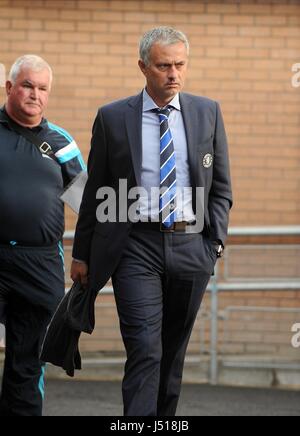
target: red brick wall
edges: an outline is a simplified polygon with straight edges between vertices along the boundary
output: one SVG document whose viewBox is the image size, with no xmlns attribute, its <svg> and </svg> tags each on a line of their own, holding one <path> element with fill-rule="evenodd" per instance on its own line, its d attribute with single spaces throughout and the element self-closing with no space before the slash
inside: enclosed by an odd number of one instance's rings
<svg viewBox="0 0 300 436">
<path fill-rule="evenodd" d="M 76 138 L 86 158 L 88 154 L 92 123 L 98 106 L 112 100 L 137 93 L 143 88 L 144 80 L 137 67 L 137 45 L 141 34 L 153 26 L 162 25 L 173 25 L 185 31 L 190 38 L 192 47 L 189 79 L 185 90 L 196 94 L 209 96 L 220 101 L 222 105 L 230 143 L 235 197 L 235 204 L 231 224 L 236 225 L 274 225 L 295 224 L 299 223 L 300 201 L 299 189 L 300 185 L 300 133 L 299 114 L 300 90 L 291 86 L 292 65 L 300 61 L 299 43 L 300 31 L 300 1 L 277 0 L 269 1 L 188 1 L 172 0 L 148 1 L 0 0 L 0 62 L 8 68 L 18 55 L 33 52 L 43 56 L 53 65 L 55 76 L 54 88 L 48 114 L 50 119 L 68 129 Z M 68 212 L 67 228 L 72 229 L 76 223 Z M 0 100 L 5 100 L 3 87 L 0 91 Z"/>
<path fill-rule="evenodd" d="M 300 88 L 292 88 L 292 66 L 300 61 L 299 39 L 300 35 L 300 2 L 291 0 L 200 1 L 192 0 L 99 1 L 13 0 L 0 0 L 0 63 L 8 69 L 16 58 L 25 53 L 35 53 L 44 57 L 52 64 L 55 75 L 54 88 L 48 112 L 49 119 L 61 125 L 73 134 L 87 158 L 93 121 L 97 108 L 107 102 L 140 92 L 144 84 L 144 80 L 137 66 L 139 39 L 143 32 L 157 25 L 173 25 L 186 32 L 191 42 L 191 62 L 186 91 L 220 100 L 222 106 L 230 144 L 235 201 L 231 224 L 240 226 L 257 225 L 299 225 L 300 211 Z M 240 312 L 235 312 L 219 326 L 226 332 L 220 336 L 221 351 L 238 353 L 259 351 L 285 355 L 290 349 L 289 337 L 291 323 L 297 321 L 294 314 L 257 313 L 253 324 L 248 324 Z M 102 296 L 97 307 L 97 329 L 94 335 L 82 342 L 82 350 L 114 352 L 122 350 L 115 306 L 110 296 Z M 258 293 L 223 294 L 220 303 L 221 312 L 229 306 L 299 307 L 299 292 L 266 294 Z M 202 341 L 207 351 L 209 336 L 209 322 L 203 327 L 199 319 L 190 348 L 193 352 L 199 352 L 199 331 L 205 332 Z M 70 231 L 75 225 L 75 217 L 68 211 L 67 227 Z M 209 314 L 209 296 L 204 303 L 203 315 Z M 5 101 L 4 89 L 0 87 L 0 100 Z"/>
</svg>

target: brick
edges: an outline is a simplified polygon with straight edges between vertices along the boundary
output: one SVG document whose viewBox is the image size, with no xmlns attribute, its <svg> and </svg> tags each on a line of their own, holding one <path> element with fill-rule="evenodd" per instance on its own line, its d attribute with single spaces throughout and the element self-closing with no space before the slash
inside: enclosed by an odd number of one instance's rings
<svg viewBox="0 0 300 436">
<path fill-rule="evenodd" d="M 266 48 L 277 47 L 281 48 L 285 46 L 286 42 L 283 38 L 277 38 L 271 37 L 273 38 L 254 38 L 253 42 L 253 46 L 259 48 Z"/>
<path fill-rule="evenodd" d="M 300 36 L 300 28 L 298 27 L 273 27 L 272 30 L 272 35 L 276 37 L 284 37 L 299 38 Z"/>
<path fill-rule="evenodd" d="M 93 87 L 101 87 L 104 89 L 110 88 L 114 88 L 124 84 L 124 79 L 108 77 L 109 76 L 103 77 L 98 77 L 96 76 L 91 79 L 91 83 Z"/>
<path fill-rule="evenodd" d="M 75 0 L 44 0 L 43 5 L 45 8 L 46 9 L 65 9 L 63 10 L 73 9 L 77 7 L 77 1 Z"/>
<path fill-rule="evenodd" d="M 74 10 L 61 10 L 59 16 L 60 14 L 60 19 L 64 20 L 79 21 L 86 21 L 91 19 L 91 13 L 90 11 Z"/>
<path fill-rule="evenodd" d="M 144 86 L 144 82 L 145 82 L 143 78 L 142 77 L 140 78 L 131 78 L 125 79 L 124 83 L 125 87 L 135 87 L 137 91 L 137 94 Z"/>
<path fill-rule="evenodd" d="M 239 8 L 241 14 L 251 14 L 255 16 L 256 15 L 262 14 L 263 15 L 272 15 L 272 5 L 264 4 L 266 5 L 248 4 L 242 4 L 241 2 L 240 8 L 240 10 Z"/>
<path fill-rule="evenodd" d="M 102 1 L 88 0 L 79 0 L 77 3 L 77 5 L 78 9 L 83 10 L 98 10 L 102 9 L 105 10 L 109 8 L 109 1 L 101 0 Z"/>
<path fill-rule="evenodd" d="M 243 36 L 255 36 L 253 37 L 262 36 L 271 36 L 272 30 L 270 27 L 264 26 L 251 26 L 253 27 L 246 26 L 242 26 L 239 30 L 239 34 Z"/>
<path fill-rule="evenodd" d="M 265 58 L 263 59 L 269 58 L 270 54 L 270 50 L 268 49 L 262 49 L 250 48 L 247 48 L 243 49 L 238 49 L 238 57 L 243 58 L 251 58 L 256 59 Z"/>
<path fill-rule="evenodd" d="M 250 25 L 254 24 L 254 16 L 252 15 L 243 15 L 237 14 L 239 15 L 225 15 L 223 18 L 223 23 L 226 25 L 240 25 L 238 26 L 246 25 Z"/>
<path fill-rule="evenodd" d="M 86 21 L 88 22 L 78 22 L 77 25 L 77 30 L 79 31 L 90 32 L 94 35 L 93 36 L 97 34 L 97 33 L 106 32 L 108 31 L 108 23 L 94 22 Z"/>
<path fill-rule="evenodd" d="M 170 1 L 171 0 L 167 1 L 153 2 L 148 0 L 144 0 L 140 2 L 144 11 L 151 12 L 170 12 L 171 9 L 172 11 L 172 4 L 174 4 L 174 2 Z"/>
<path fill-rule="evenodd" d="M 207 48 L 206 51 L 206 56 L 209 58 L 235 58 L 237 55 L 237 49 L 235 48 L 229 47 L 231 48 L 218 47 L 220 48 Z"/>
<path fill-rule="evenodd" d="M 125 22 L 131 22 L 135 23 L 136 22 L 147 23 L 151 23 L 155 22 L 156 18 L 157 18 L 156 14 L 151 13 L 147 13 L 139 12 L 141 13 L 131 12 L 126 12 L 123 17 L 122 15 L 122 20 L 124 19 Z M 172 16 L 172 21 L 174 17 L 175 16 Z M 187 16 L 185 21 L 186 23 L 187 18 Z M 160 15 L 159 18 L 160 19 L 161 19 Z"/>
<path fill-rule="evenodd" d="M 65 21 L 59 20 L 61 21 L 49 21 L 45 22 L 45 30 L 61 32 L 62 31 L 75 31 L 76 29 L 76 24 L 73 22 Z"/>
<path fill-rule="evenodd" d="M 227 4 L 223 5 L 219 3 L 217 4 L 207 4 L 206 11 L 209 13 L 221 13 L 225 15 L 232 14 L 238 14 L 239 12 L 239 5 L 237 4 Z"/>
<path fill-rule="evenodd" d="M 15 51 L 18 52 L 18 56 L 20 56 L 24 54 L 25 53 L 34 53 L 41 54 L 42 52 L 43 45 L 41 42 L 25 41 L 14 41 L 13 46 Z"/>
<path fill-rule="evenodd" d="M 132 66 L 134 67 L 122 67 L 121 69 L 118 67 L 109 67 L 107 70 L 107 72 L 108 76 L 117 77 L 124 77 L 129 78 L 127 77 L 132 77 L 136 78 L 137 76 L 137 71 L 138 71 L 136 66 Z"/>
<path fill-rule="evenodd" d="M 42 32 L 34 31 L 30 31 L 27 33 L 27 37 L 29 41 L 35 41 L 56 42 L 59 40 L 59 36 L 57 32 Z"/>
<path fill-rule="evenodd" d="M 51 20 L 57 20 L 60 18 L 59 15 L 59 11 L 58 9 L 54 10 L 56 9 L 35 8 L 30 8 L 30 18 L 33 19 L 41 19 L 46 20 L 44 19 Z"/>
<path fill-rule="evenodd" d="M 4 30 L 5 29 L 10 29 L 12 26 L 12 24 L 10 20 L 6 19 L 1 19 L 0 17 L 0 29 Z"/>
<path fill-rule="evenodd" d="M 25 8 L 11 8 L 1 7 L 0 12 L 0 13 L 1 18 L 11 18 L 9 19 L 16 18 L 25 18 L 26 10 Z"/>
<path fill-rule="evenodd" d="M 209 35 L 218 35 L 222 36 L 229 35 L 237 35 L 238 33 L 238 26 L 222 26 L 209 25 L 206 29 L 206 33 Z"/>
<path fill-rule="evenodd" d="M 177 24 L 184 24 L 188 22 L 188 15 L 186 14 L 180 13 L 182 14 L 172 14 L 170 17 L 170 13 L 166 12 L 164 13 L 158 13 L 158 21 L 162 23 L 168 23 L 175 27 L 176 27 Z"/>
<path fill-rule="evenodd" d="M 69 65 L 69 64 L 80 65 L 89 65 L 91 62 L 91 57 L 88 55 L 78 54 L 74 55 L 67 52 L 68 53 L 60 54 L 60 63 L 63 64 L 65 63 Z"/>
<path fill-rule="evenodd" d="M 138 56 L 138 50 L 137 46 L 134 45 L 132 46 L 127 45 L 125 48 L 124 45 L 110 45 L 109 49 L 109 53 L 115 55 L 123 55 L 124 53 Z"/>
<path fill-rule="evenodd" d="M 109 3 L 109 7 L 111 10 L 115 10 L 134 11 L 138 11 L 142 9 L 142 2 L 138 0 L 133 1 L 131 0 L 126 0 L 126 2 L 125 2 L 121 0 L 111 0 Z"/>
<path fill-rule="evenodd" d="M 76 47 L 76 52 L 82 54 L 96 54 L 94 55 L 105 54 L 107 51 L 107 47 L 106 45 L 96 44 L 98 45 L 84 44 L 77 44 Z"/>
<path fill-rule="evenodd" d="M 294 16 L 299 16 L 300 12 L 300 5 L 296 6 L 292 5 L 274 5 L 272 9 L 272 13 L 275 15 L 284 15 L 288 16 L 290 15 Z"/>
<path fill-rule="evenodd" d="M 226 47 L 252 47 L 253 45 L 253 38 L 247 37 L 238 38 L 230 37 L 226 37 L 222 38 L 222 44 Z"/>
<path fill-rule="evenodd" d="M 98 65 L 99 64 L 105 66 L 117 66 L 121 67 L 123 64 L 124 63 L 122 58 L 120 57 L 112 56 L 108 55 L 104 55 L 100 57 L 93 57 L 92 60 L 92 64 Z"/>
<path fill-rule="evenodd" d="M 30 4 L 30 0 L 13 0 L 9 3 L 8 3 L 11 7 L 15 8 L 24 7 L 28 7 Z M 44 6 L 45 5 L 43 0 L 35 0 L 35 6 L 39 8 Z"/>
<path fill-rule="evenodd" d="M 59 34 L 59 37 L 60 41 L 64 42 L 83 43 L 87 43 L 91 42 L 92 37 L 91 34 L 87 33 L 79 32 L 78 33 L 72 32 L 63 32 Z"/>
<path fill-rule="evenodd" d="M 123 22 L 124 20 L 124 14 L 123 12 L 109 11 L 99 11 L 92 13 L 92 18 L 94 21 L 105 22 Z"/>
<path fill-rule="evenodd" d="M 174 6 L 176 12 L 185 12 L 191 14 L 192 10 L 192 14 L 201 13 L 205 12 L 205 6 L 202 2 L 198 2 L 197 0 L 187 2 L 183 2 L 183 1 L 178 0 L 175 2 L 173 2 L 173 8 Z"/>
<path fill-rule="evenodd" d="M 104 89 L 100 88 L 94 89 L 96 88 L 88 88 L 88 89 L 85 87 L 79 87 L 75 89 L 74 92 L 75 97 L 79 98 L 83 97 L 96 98 L 105 97 L 106 93 L 106 92 Z"/>
<path fill-rule="evenodd" d="M 288 18 L 285 16 L 276 16 L 269 14 L 271 15 L 256 16 L 255 19 L 255 23 L 260 26 L 260 25 L 273 26 L 283 26 L 287 24 L 287 22 Z"/>
<path fill-rule="evenodd" d="M 67 54 L 71 53 L 75 53 L 76 46 L 75 44 L 63 43 L 56 44 L 54 43 L 44 43 L 44 49 L 47 54 L 47 52 L 52 53 L 63 53 Z"/>
<path fill-rule="evenodd" d="M 97 65 L 98 66 L 87 64 L 83 64 L 79 66 L 76 66 L 75 71 L 76 75 L 88 77 L 93 77 L 101 75 L 105 75 L 108 73 L 108 69 L 106 66 L 102 67 L 102 68 Z M 117 74 L 113 74 L 114 77 Z"/>
<path fill-rule="evenodd" d="M 43 22 L 40 20 L 33 20 L 23 19 L 21 20 L 13 19 L 11 24 L 11 28 L 13 29 L 22 30 L 42 30 L 43 26 Z M 8 27 L 4 27 L 0 22 L 0 26 L 2 29 Z"/>
<path fill-rule="evenodd" d="M 221 24 L 222 16 L 221 14 L 193 14 L 189 16 L 189 21 L 193 24 Z"/>
<path fill-rule="evenodd" d="M 113 33 L 115 32 L 118 33 L 126 33 L 124 34 L 131 33 L 139 33 L 141 29 L 141 24 L 139 23 L 133 23 L 135 24 L 129 23 L 120 23 L 122 24 L 117 23 L 113 23 L 109 25 L 109 31 Z"/>
<path fill-rule="evenodd" d="M 272 49 L 271 52 L 271 57 L 275 59 L 288 59 L 292 62 L 290 63 L 293 64 L 295 59 L 298 59 L 298 56 L 299 50 L 291 48 L 290 49 L 284 48 L 286 49 Z"/>
<path fill-rule="evenodd" d="M 0 38 L 1 42 L 6 40 L 9 41 L 23 41 L 26 39 L 26 35 L 25 31 L 0 31 Z"/>
</svg>

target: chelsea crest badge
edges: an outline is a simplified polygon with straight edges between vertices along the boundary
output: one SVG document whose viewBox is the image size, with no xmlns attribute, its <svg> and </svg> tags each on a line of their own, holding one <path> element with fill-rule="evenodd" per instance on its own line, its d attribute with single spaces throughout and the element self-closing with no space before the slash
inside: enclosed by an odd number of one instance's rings
<svg viewBox="0 0 300 436">
<path fill-rule="evenodd" d="M 203 166 L 208 169 L 212 166 L 213 162 L 213 156 L 210 154 L 206 154 L 204 157 L 203 162 Z"/>
</svg>

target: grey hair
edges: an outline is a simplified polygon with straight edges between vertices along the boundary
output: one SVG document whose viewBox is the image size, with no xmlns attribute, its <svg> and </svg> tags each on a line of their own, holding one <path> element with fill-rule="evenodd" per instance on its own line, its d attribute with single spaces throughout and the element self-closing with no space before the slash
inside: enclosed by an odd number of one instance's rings
<svg viewBox="0 0 300 436">
<path fill-rule="evenodd" d="M 157 43 L 160 43 L 164 45 L 172 45 L 180 42 L 184 43 L 187 49 L 189 55 L 190 45 L 187 36 L 182 32 L 170 27 L 159 27 L 151 30 L 146 33 L 142 38 L 140 44 L 140 57 L 147 67 L 150 63 L 150 52 L 153 45 Z"/>
<path fill-rule="evenodd" d="M 29 54 L 18 58 L 14 63 L 11 68 L 9 75 L 8 80 L 15 84 L 18 77 L 22 69 L 26 68 L 36 72 L 39 72 L 45 69 L 48 69 L 50 76 L 50 87 L 53 79 L 53 73 L 52 69 L 48 63 L 42 58 L 36 55 Z"/>
</svg>

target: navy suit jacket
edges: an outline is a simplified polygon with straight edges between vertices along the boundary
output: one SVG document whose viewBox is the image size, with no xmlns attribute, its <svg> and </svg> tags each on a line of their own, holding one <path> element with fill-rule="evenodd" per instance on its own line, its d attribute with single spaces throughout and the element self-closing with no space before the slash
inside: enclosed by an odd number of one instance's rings
<svg viewBox="0 0 300 436">
<path fill-rule="evenodd" d="M 142 123 L 143 93 L 133 97 L 107 105 L 99 110 L 94 124 L 91 148 L 88 165 L 89 178 L 85 189 L 75 236 L 73 257 L 88 262 L 90 271 L 90 288 L 97 292 L 104 286 L 115 271 L 124 250 L 132 226 L 131 222 L 101 223 L 97 221 L 96 211 L 100 201 L 95 198 L 99 188 L 107 186 L 112 188 L 119 194 L 119 179 L 127 180 L 127 190 L 140 186 L 142 159 Z M 187 138 L 192 187 L 205 187 L 204 216 L 204 231 L 211 240 L 221 240 L 224 246 L 227 237 L 229 221 L 229 212 L 233 204 L 227 140 L 221 111 L 218 103 L 207 98 L 181 93 L 180 100 Z M 213 157 L 213 164 L 204 165 L 205 156 Z M 124 212 L 117 209 L 117 216 L 121 212 L 124 217 Z M 128 209 L 133 202 L 128 201 Z M 194 197 L 194 209 L 197 202 Z"/>
</svg>

